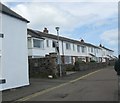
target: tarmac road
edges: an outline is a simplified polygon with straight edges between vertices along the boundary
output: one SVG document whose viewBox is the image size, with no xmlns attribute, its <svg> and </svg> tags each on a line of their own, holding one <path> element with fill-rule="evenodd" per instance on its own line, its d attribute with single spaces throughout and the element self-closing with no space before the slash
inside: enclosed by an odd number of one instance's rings
<svg viewBox="0 0 120 103">
<path fill-rule="evenodd" d="M 8 102 L 12 101 L 12 102 L 21 99 L 19 98 L 23 98 L 32 94 L 40 92 L 46 90 L 46 89 L 54 87 L 59 85 L 70 81 L 85 75 L 92 72 L 97 70 L 97 68 L 95 69 L 91 69 L 83 71 L 78 71 L 75 73 L 71 74 L 71 72 L 69 73 L 70 72 L 66 73 L 69 75 L 65 76 L 64 76 L 60 78 L 56 79 L 51 79 L 43 78 L 45 79 L 41 78 L 30 78 L 30 85 L 28 86 L 26 86 L 18 88 L 7 90 L 3 91 L 2 94 L 2 101 L 8 101 Z"/>
<path fill-rule="evenodd" d="M 95 71 L 81 77 L 79 77 L 73 80 L 67 81 L 58 85 L 55 86 L 33 94 L 17 100 L 20 101 L 118 101 L 118 79 L 116 73 L 113 68 L 114 67 L 108 67 L 110 68 L 106 68 Z"/>
</svg>

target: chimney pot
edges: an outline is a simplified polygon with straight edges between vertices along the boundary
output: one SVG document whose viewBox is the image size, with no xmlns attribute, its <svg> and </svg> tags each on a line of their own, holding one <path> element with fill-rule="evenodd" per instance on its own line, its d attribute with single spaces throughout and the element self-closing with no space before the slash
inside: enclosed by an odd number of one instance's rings
<svg viewBox="0 0 120 103">
<path fill-rule="evenodd" d="M 99 46 L 102 47 L 101 43 Z"/>
<path fill-rule="evenodd" d="M 85 40 L 81 39 L 81 42 L 84 43 L 84 41 Z"/>
<path fill-rule="evenodd" d="M 43 31 L 44 33 L 48 33 L 49 32 L 46 27 L 45 27 Z"/>
</svg>

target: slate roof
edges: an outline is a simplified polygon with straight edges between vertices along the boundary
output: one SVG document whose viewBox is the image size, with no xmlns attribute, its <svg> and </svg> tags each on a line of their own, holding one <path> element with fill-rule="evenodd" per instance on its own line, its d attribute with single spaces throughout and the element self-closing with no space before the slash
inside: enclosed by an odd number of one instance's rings
<svg viewBox="0 0 120 103">
<path fill-rule="evenodd" d="M 43 36 L 39 35 L 37 34 L 39 33 L 37 33 L 31 29 L 27 29 L 27 34 L 28 34 L 32 37 L 39 38 L 40 39 L 45 39 L 41 37 Z"/>
<path fill-rule="evenodd" d="M 12 10 L 6 6 L 1 3 L 0 4 L 0 12 L 2 13 L 10 16 L 21 20 L 26 22 L 29 23 L 29 21 L 18 14 L 16 13 Z"/>
<path fill-rule="evenodd" d="M 27 29 L 29 35 L 31 35 L 32 37 L 45 38 L 43 37 L 54 39 L 58 40 L 57 39 L 57 35 L 50 34 L 39 31 L 30 29 Z M 84 45 L 97 48 L 102 49 L 99 47 L 89 43 L 81 42 L 77 40 L 72 39 L 60 36 L 59 35 L 59 40 L 68 42 L 73 43 Z"/>
<path fill-rule="evenodd" d="M 103 46 L 102 47 L 102 48 L 107 50 L 110 51 L 114 52 L 114 51 Z"/>
</svg>

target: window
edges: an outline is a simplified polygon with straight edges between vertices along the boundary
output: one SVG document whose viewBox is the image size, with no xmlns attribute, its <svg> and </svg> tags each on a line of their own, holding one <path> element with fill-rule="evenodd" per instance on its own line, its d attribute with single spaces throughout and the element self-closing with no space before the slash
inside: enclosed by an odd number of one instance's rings
<svg viewBox="0 0 120 103">
<path fill-rule="evenodd" d="M 72 59 L 71 56 L 65 56 L 65 64 L 71 64 L 72 63 Z"/>
<path fill-rule="evenodd" d="M 95 52 L 96 53 L 98 53 L 98 49 L 96 47 Z"/>
<path fill-rule="evenodd" d="M 69 50 L 71 49 L 70 43 L 66 43 L 66 49 Z"/>
<path fill-rule="evenodd" d="M 94 53 L 96 53 L 96 49 L 94 47 Z"/>
<path fill-rule="evenodd" d="M 0 33 L 0 37 L 3 38 L 4 36 L 5 35 Z"/>
<path fill-rule="evenodd" d="M 96 53 L 98 53 L 98 49 L 96 49 Z"/>
<path fill-rule="evenodd" d="M 56 43 L 58 42 L 54 41 L 52 43 L 52 47 L 55 48 L 56 47 Z"/>
<path fill-rule="evenodd" d="M 85 53 L 85 46 L 81 46 L 81 49 L 82 53 Z"/>
<path fill-rule="evenodd" d="M 44 48 L 44 41 L 42 40 L 37 39 L 33 39 L 33 46 L 36 48 Z"/>
<path fill-rule="evenodd" d="M 0 79 L 0 84 L 2 84 L 6 83 L 6 80 L 4 79 Z"/>
<path fill-rule="evenodd" d="M 75 51 L 75 45 L 73 43 L 73 51 Z"/>
<path fill-rule="evenodd" d="M 90 52 L 90 47 L 88 47 L 88 52 Z"/>
<path fill-rule="evenodd" d="M 80 47 L 81 46 L 77 45 L 77 52 L 80 52 Z"/>
<path fill-rule="evenodd" d="M 91 46 L 91 51 L 93 54 L 93 48 Z"/>
<path fill-rule="evenodd" d="M 49 40 L 46 40 L 46 46 L 49 47 L 50 45 L 49 44 Z"/>
</svg>

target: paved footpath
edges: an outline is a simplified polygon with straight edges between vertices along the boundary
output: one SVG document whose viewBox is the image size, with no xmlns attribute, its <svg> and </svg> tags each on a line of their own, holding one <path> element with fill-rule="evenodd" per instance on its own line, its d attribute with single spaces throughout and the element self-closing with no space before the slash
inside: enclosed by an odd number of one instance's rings
<svg viewBox="0 0 120 103">
<path fill-rule="evenodd" d="M 22 101 L 118 101 L 118 79 L 116 73 L 113 68 L 114 67 L 109 67 L 98 70 L 96 69 L 78 72 L 72 75 L 71 75 L 57 79 L 31 79 L 31 84 L 30 86 L 17 89 L 13 90 L 5 91 L 3 93 L 3 100 L 6 101 L 13 101 L 17 100 Z"/>
</svg>

